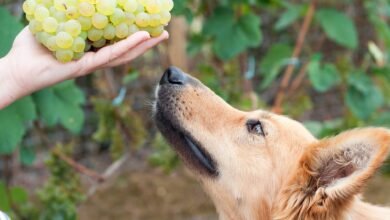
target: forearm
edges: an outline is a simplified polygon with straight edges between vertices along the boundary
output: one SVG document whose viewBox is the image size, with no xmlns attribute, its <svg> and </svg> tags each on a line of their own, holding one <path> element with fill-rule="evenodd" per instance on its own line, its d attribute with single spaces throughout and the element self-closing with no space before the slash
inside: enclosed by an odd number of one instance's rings
<svg viewBox="0 0 390 220">
<path fill-rule="evenodd" d="M 17 91 L 17 87 L 14 81 L 11 70 L 10 66 L 6 57 L 2 58 L 0 58 L 0 110 L 6 107 L 15 101 L 19 98 L 19 91 Z"/>
</svg>

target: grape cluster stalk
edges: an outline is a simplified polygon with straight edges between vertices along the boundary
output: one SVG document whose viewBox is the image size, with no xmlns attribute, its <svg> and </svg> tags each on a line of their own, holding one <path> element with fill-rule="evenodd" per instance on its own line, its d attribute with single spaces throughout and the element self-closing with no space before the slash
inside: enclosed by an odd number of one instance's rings
<svg viewBox="0 0 390 220">
<path fill-rule="evenodd" d="M 23 10 L 29 23 L 29 28 L 39 42 L 52 51 L 57 60 L 64 63 L 81 58 L 85 52 L 94 51 L 100 48 L 124 39 L 138 31 L 147 31 L 153 38 L 161 35 L 171 19 L 171 11 L 174 5 L 173 0 L 26 0 L 23 4 Z"/>
</svg>

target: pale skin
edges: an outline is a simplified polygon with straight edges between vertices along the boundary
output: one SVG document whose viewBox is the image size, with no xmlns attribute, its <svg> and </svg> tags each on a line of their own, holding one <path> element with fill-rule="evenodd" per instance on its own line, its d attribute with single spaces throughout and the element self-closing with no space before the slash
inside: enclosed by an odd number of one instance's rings
<svg viewBox="0 0 390 220">
<path fill-rule="evenodd" d="M 167 32 L 156 38 L 151 38 L 147 32 L 142 31 L 138 32 L 123 40 L 113 45 L 105 47 L 96 52 L 88 52 L 79 60 L 70 62 L 65 64 L 57 61 L 50 52 L 37 42 L 28 28 L 24 28 L 17 36 L 9 53 L 4 57 L 0 59 L 0 109 L 3 109 L 15 101 L 22 97 L 44 88 L 61 82 L 67 80 L 87 75 L 99 69 L 112 67 L 127 63 L 133 60 L 169 37 Z"/>
</svg>

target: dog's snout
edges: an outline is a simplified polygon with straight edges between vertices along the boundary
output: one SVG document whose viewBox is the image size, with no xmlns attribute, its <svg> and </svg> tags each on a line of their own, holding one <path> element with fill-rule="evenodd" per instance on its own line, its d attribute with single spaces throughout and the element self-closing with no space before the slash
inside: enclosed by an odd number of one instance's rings
<svg viewBox="0 0 390 220">
<path fill-rule="evenodd" d="M 175 67 L 169 67 L 165 72 L 162 77 L 160 81 L 160 85 L 167 84 L 171 84 L 184 85 L 186 82 L 186 75 L 179 69 Z"/>
</svg>

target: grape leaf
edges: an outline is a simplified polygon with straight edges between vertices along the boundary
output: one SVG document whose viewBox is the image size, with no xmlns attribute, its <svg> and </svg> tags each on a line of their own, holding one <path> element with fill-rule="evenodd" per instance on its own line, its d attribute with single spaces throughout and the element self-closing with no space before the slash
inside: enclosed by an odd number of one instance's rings
<svg viewBox="0 0 390 220">
<path fill-rule="evenodd" d="M 258 46 L 262 40 L 262 34 L 260 30 L 260 18 L 254 14 L 249 12 L 235 19 L 234 11 L 226 7 L 217 7 L 212 16 L 206 21 L 203 29 L 203 33 L 212 37 L 213 39 L 213 50 L 220 59 L 227 60 L 236 56 L 247 49 Z"/>
<path fill-rule="evenodd" d="M 358 37 L 355 25 L 353 21 L 343 13 L 333 9 L 320 9 L 316 14 L 316 18 L 327 35 L 330 39 L 339 44 L 348 48 L 355 49 L 358 45 Z"/>
<path fill-rule="evenodd" d="M 20 154 L 20 160 L 23 165 L 28 165 L 26 166 L 32 165 L 35 160 L 36 156 L 34 151 L 31 147 L 27 147 L 21 146 L 20 149 L 19 156 Z"/>
<path fill-rule="evenodd" d="M 70 131 L 74 133 L 78 133 L 80 132 L 84 122 L 84 114 L 81 105 L 85 103 L 85 99 L 84 95 L 80 89 L 74 84 L 74 81 L 67 81 L 57 85 L 43 90 L 38 92 L 33 95 L 34 100 L 37 105 L 37 110 L 42 118 L 43 122 L 49 126 L 53 126 L 58 123 L 60 124 Z"/>
<path fill-rule="evenodd" d="M 15 18 L 15 17 L 10 14 L 8 10 L 1 6 L 0 7 L 0 36 L 1 40 L 0 47 L 0 57 L 4 56 L 7 54 L 11 47 L 13 43 L 15 37 L 20 31 L 23 27 L 22 23 Z"/>
<path fill-rule="evenodd" d="M 292 53 L 292 49 L 289 45 L 283 44 L 279 43 L 281 44 L 274 44 L 267 52 L 263 59 L 261 60 L 260 65 L 260 72 L 263 77 L 260 87 L 262 89 L 264 89 L 268 87 L 275 79 L 279 74 L 283 68 L 284 67 L 289 63 L 289 58 L 291 57 Z"/>
<path fill-rule="evenodd" d="M 354 115 L 361 119 L 367 119 L 374 112 L 380 107 L 382 106 L 384 102 L 383 95 L 379 89 L 368 76 L 363 73 L 358 73 L 354 74 L 350 74 L 348 77 L 348 89 L 345 97 L 347 105 L 351 111 Z"/>
<path fill-rule="evenodd" d="M 0 154 L 10 154 L 14 151 L 16 147 L 21 141 L 23 137 L 26 132 L 26 124 L 30 122 L 36 118 L 36 113 L 34 104 L 30 96 L 24 98 L 13 103 L 13 104 L 2 110 L 0 110 L 0 120 L 1 124 L 0 129 Z"/>
<path fill-rule="evenodd" d="M 274 28 L 276 31 L 280 31 L 284 29 L 289 26 L 297 20 L 299 19 L 304 7 L 303 7 L 300 5 L 295 5 L 289 4 L 287 7 L 287 9 L 280 17 L 274 27 Z"/>
<path fill-rule="evenodd" d="M 341 79 L 340 75 L 337 69 L 333 64 L 327 63 L 323 65 L 321 65 L 320 61 L 321 57 L 319 56 L 313 56 L 313 57 L 309 64 L 308 68 L 308 72 L 309 78 L 315 90 L 320 92 L 324 92 L 328 90 L 332 87 L 339 83 L 340 83 Z"/>
</svg>

